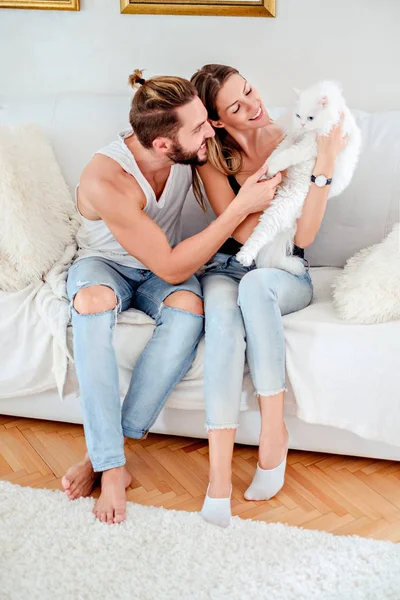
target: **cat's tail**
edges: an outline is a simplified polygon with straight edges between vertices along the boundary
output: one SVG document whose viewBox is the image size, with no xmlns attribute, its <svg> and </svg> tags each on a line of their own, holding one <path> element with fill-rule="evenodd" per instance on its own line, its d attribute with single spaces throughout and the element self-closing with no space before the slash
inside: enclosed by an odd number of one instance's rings
<svg viewBox="0 0 400 600">
<path fill-rule="evenodd" d="M 281 232 L 270 245 L 264 246 L 257 255 L 256 262 L 256 266 L 259 268 L 277 268 L 291 273 L 295 275 L 302 275 L 306 271 L 302 260 L 298 257 L 292 256 L 292 243 L 294 234 L 294 230 L 288 230 L 290 231 Z"/>
<path fill-rule="evenodd" d="M 301 258 L 297 256 L 283 256 L 274 267 L 288 272 L 294 275 L 299 276 L 303 275 L 305 272 L 305 266 Z"/>
</svg>

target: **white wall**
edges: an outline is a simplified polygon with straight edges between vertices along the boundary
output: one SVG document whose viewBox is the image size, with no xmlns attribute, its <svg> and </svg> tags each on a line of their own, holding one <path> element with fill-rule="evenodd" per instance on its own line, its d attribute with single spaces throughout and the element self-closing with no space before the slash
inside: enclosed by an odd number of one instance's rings
<svg viewBox="0 0 400 600">
<path fill-rule="evenodd" d="M 120 15 L 119 0 L 82 0 L 81 12 L 66 12 L 0 9 L 0 95 L 86 91 L 99 93 L 127 91 L 126 82 L 129 72 L 138 66 L 147 68 L 146 74 L 176 74 L 187 76 L 206 62 L 219 62 L 234 65 L 262 92 L 267 105 L 286 104 L 291 98 L 291 86 L 301 87 L 321 78 L 334 78 L 342 82 L 350 107 L 369 109 L 400 109 L 400 0 L 277 0 L 277 19 L 252 18 L 192 17 L 140 15 Z"/>
</svg>

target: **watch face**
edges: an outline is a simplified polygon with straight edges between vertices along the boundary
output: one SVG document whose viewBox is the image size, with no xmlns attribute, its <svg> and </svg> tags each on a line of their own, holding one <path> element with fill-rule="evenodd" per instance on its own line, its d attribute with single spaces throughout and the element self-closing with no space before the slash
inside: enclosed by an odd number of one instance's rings
<svg viewBox="0 0 400 600">
<path fill-rule="evenodd" d="M 318 175 L 315 179 L 315 184 L 319 187 L 323 187 L 325 186 L 327 182 L 327 178 L 323 175 Z"/>
</svg>

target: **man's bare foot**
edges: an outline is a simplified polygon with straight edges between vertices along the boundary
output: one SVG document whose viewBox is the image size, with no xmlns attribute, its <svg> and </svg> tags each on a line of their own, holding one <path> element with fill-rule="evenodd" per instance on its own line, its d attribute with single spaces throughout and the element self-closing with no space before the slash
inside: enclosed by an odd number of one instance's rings
<svg viewBox="0 0 400 600">
<path fill-rule="evenodd" d="M 69 499 L 74 500 L 80 497 L 85 497 L 89 495 L 95 486 L 96 482 L 101 474 L 99 473 L 95 473 L 88 455 L 86 454 L 83 460 L 69 469 L 62 479 L 61 482 L 65 492 Z"/>
<path fill-rule="evenodd" d="M 126 515 L 126 489 L 131 483 L 132 478 L 130 474 L 124 466 L 108 470 L 103 472 L 101 480 L 101 494 L 94 507 L 93 512 L 100 521 L 110 524 L 119 523 L 125 519 Z"/>
</svg>

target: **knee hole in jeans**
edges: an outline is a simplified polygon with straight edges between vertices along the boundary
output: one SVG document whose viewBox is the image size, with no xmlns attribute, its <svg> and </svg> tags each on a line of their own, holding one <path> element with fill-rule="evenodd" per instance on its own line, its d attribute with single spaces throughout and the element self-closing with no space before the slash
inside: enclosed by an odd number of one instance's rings
<svg viewBox="0 0 400 600">
<path fill-rule="evenodd" d="M 170 294 L 164 301 L 164 305 L 171 308 L 175 308 L 195 314 L 204 315 L 203 303 L 200 297 L 192 292 L 186 291 L 178 291 Z"/>
<path fill-rule="evenodd" d="M 110 287 L 103 285 L 94 285 L 92 286 L 86 287 L 78 291 L 73 300 L 73 305 L 76 311 L 80 314 L 94 314 L 104 312 L 115 309 L 118 303 L 118 302 L 115 292 Z"/>
</svg>

